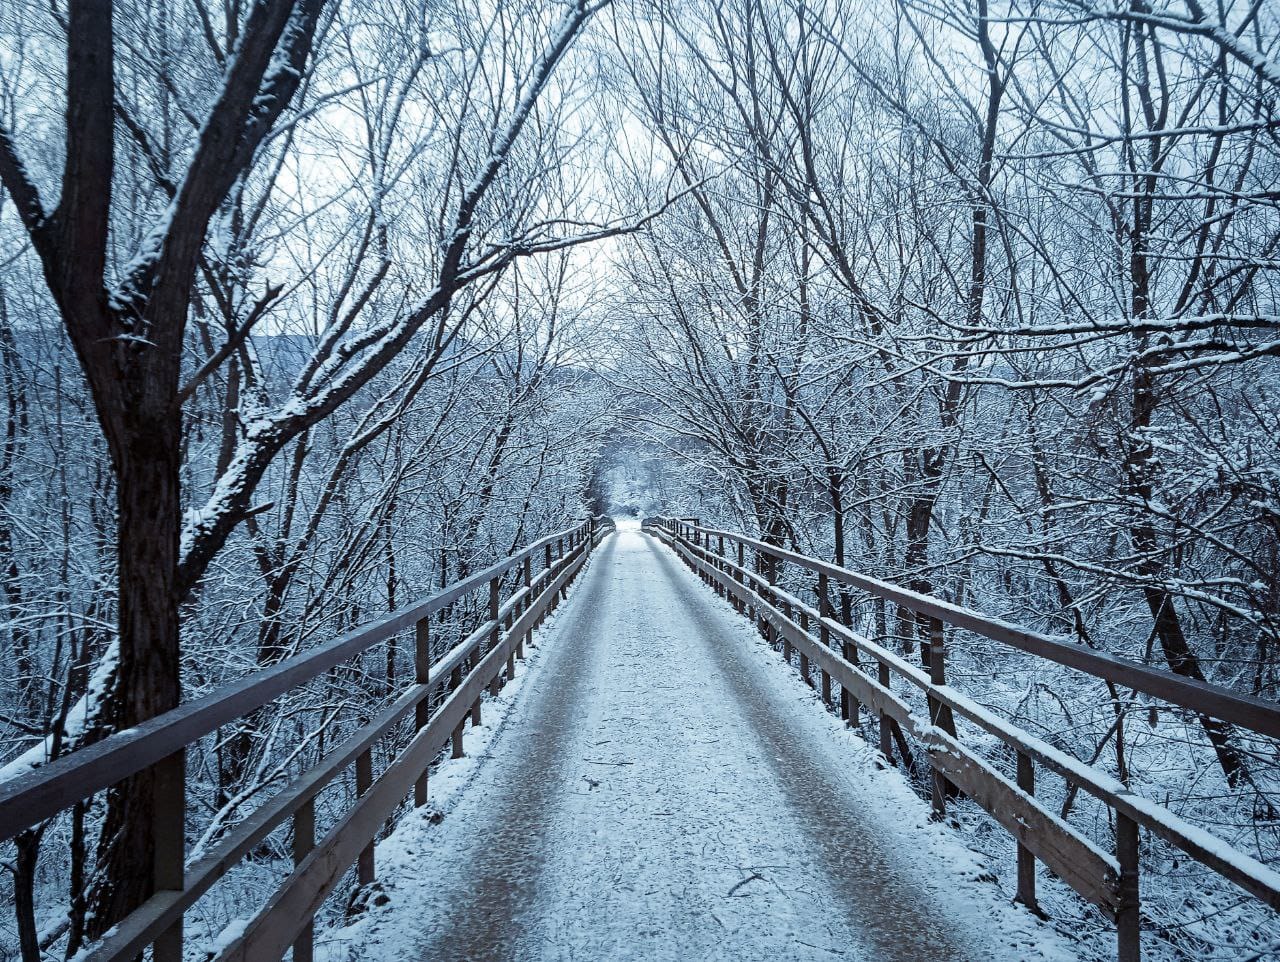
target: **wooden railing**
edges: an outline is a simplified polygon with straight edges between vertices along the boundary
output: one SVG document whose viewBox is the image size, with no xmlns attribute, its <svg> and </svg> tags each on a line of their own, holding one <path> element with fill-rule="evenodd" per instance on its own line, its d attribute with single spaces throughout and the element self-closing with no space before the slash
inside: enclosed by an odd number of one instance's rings
<svg viewBox="0 0 1280 962">
<path fill-rule="evenodd" d="M 315 915 L 353 863 L 363 886 L 375 881 L 374 837 L 411 792 L 418 807 L 427 801 L 428 767 L 449 741 L 455 756 L 461 754 L 464 720 L 480 724 L 481 694 L 513 676 L 527 638 L 564 595 L 568 585 L 613 522 L 588 520 L 548 537 L 426 599 L 155 718 L 0 785 L 0 841 L 11 839 L 129 776 L 155 766 L 158 770 L 157 811 L 182 814 L 186 809 L 184 759 L 186 749 L 225 724 L 244 718 L 283 694 L 410 628 L 415 632 L 415 682 L 373 718 L 230 829 L 196 861 L 186 864 L 182 833 L 160 818 L 155 828 L 156 879 L 171 881 L 82 956 L 93 961 L 132 959 L 151 944 L 156 962 L 181 962 L 184 912 L 286 820 L 291 820 L 294 870 L 238 936 L 218 954 L 218 960 L 279 959 L 292 945 L 294 962 L 311 962 Z M 487 620 L 433 663 L 430 653 L 431 617 L 473 592 L 487 592 Z M 357 799 L 319 841 L 315 836 L 315 798 L 354 764 Z M 412 713 L 416 732 L 396 758 L 375 779 L 372 749 Z M 504 584 L 514 589 L 502 599 Z"/>
<path fill-rule="evenodd" d="M 693 519 L 658 518 L 645 521 L 645 529 L 661 538 L 708 584 L 754 621 L 790 662 L 799 653 L 799 670 L 811 685 L 811 669 L 818 668 L 823 701 L 833 708 L 831 681 L 841 686 L 839 713 L 856 725 L 862 705 L 879 715 L 879 750 L 890 759 L 895 741 L 905 756 L 909 749 L 903 733 L 913 735 L 932 769 L 932 806 L 939 816 L 956 790 L 975 801 L 1017 840 L 1017 899 L 1035 909 L 1036 859 L 1116 922 L 1119 961 L 1136 962 L 1140 958 L 1139 831 L 1145 828 L 1275 909 L 1280 909 L 1280 873 L 1130 789 L 1125 784 L 1010 723 L 946 684 L 944 624 L 963 629 L 1050 661 L 1144 693 L 1178 707 L 1273 737 L 1280 737 L 1280 705 L 1136 663 L 1012 625 L 967 609 L 736 533 L 703 527 Z M 857 590 L 904 608 L 929 626 L 924 667 L 917 667 L 838 620 L 831 598 L 833 584 Z M 1114 852 L 1105 851 L 1039 802 L 1034 792 L 1036 763 L 1064 778 L 1067 784 L 1100 800 L 1114 812 Z M 1013 779 L 960 742 L 953 722 L 958 715 L 1007 744 L 1017 756 Z M 777 585 L 785 565 L 812 578 L 817 609 Z M 895 675 L 924 693 L 929 717 L 921 717 L 891 685 Z"/>
</svg>

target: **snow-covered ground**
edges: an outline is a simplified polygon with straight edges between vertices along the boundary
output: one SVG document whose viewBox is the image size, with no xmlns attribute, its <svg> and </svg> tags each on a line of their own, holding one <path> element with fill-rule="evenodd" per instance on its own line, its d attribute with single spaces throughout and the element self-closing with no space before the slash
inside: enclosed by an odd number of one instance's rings
<svg viewBox="0 0 1280 962">
<path fill-rule="evenodd" d="M 446 763 L 432 776 L 433 805 L 409 815 L 378 849 L 379 874 L 389 900 L 348 927 L 320 935 L 321 959 L 647 959 L 1067 960 L 1077 956 L 1063 936 L 1002 896 L 979 860 L 945 827 L 929 822 L 927 807 L 896 772 L 877 770 L 871 748 L 815 703 L 815 697 L 738 616 L 697 581 L 667 550 L 632 526 L 623 526 L 598 551 L 560 612 L 539 638 L 526 670 L 485 708 L 485 726 L 467 732 L 467 758 Z"/>
</svg>

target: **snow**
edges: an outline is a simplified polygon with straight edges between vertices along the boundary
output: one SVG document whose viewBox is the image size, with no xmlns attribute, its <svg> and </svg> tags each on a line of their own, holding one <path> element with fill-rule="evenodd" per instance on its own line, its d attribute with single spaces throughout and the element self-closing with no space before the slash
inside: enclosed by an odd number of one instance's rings
<svg viewBox="0 0 1280 962">
<path fill-rule="evenodd" d="M 234 943 L 243 935 L 251 920 L 247 918 L 239 918 L 233 920 L 226 925 L 209 947 L 209 951 L 212 955 L 216 955 Z"/>
<path fill-rule="evenodd" d="M 61 753 L 65 754 L 76 747 L 87 729 L 95 711 L 108 695 L 112 677 L 118 664 L 119 649 L 118 640 L 113 640 L 107 647 L 96 669 L 90 677 L 85 694 L 69 709 L 62 733 Z M 50 762 L 54 748 L 54 735 L 50 734 L 0 767 L 0 784 L 24 775 Z"/>
<path fill-rule="evenodd" d="M 1060 773 L 1071 773 L 1079 784 L 1087 788 L 1090 783 L 1123 800 L 1145 819 L 1142 824 L 1159 828 L 1162 834 L 1181 840 L 1178 846 L 1186 850 L 1195 850 L 1231 866 L 1242 875 L 1254 879 L 1264 888 L 1280 889 L 1280 874 L 1206 830 L 1190 823 L 1165 807 L 1132 791 L 1117 779 L 1060 750 L 1047 742 L 1024 732 L 1019 734 L 1026 747 Z M 943 695 L 966 716 L 975 719 L 984 719 L 989 730 L 1013 727 L 952 686 L 934 686 L 935 691 Z M 1107 861 L 1113 861 L 1113 856 L 1094 847 L 1096 852 Z"/>
<path fill-rule="evenodd" d="M 447 762 L 431 777 L 431 804 L 405 818 L 378 850 L 379 879 L 388 901 L 343 929 L 320 933 L 316 956 L 328 962 L 359 958 L 807 959 L 812 958 L 1066 960 L 1078 957 L 1071 943 L 990 885 L 990 868 L 931 815 L 898 772 L 878 769 L 875 751 L 831 714 L 730 607 L 716 598 L 663 547 L 625 522 L 596 554 L 516 680 L 484 708 L 485 726 L 466 732 L 467 758 Z"/>
</svg>

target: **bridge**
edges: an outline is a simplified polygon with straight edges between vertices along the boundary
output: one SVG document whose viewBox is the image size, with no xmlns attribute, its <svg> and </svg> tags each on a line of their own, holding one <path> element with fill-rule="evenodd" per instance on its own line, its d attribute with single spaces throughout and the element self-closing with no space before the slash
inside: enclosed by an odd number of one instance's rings
<svg viewBox="0 0 1280 962">
<path fill-rule="evenodd" d="M 1038 633 L 741 534 L 702 526 L 694 519 L 658 518 L 618 529 L 607 518 L 581 521 L 407 607 L 0 786 L 0 838 L 16 839 L 131 775 L 152 769 L 160 817 L 152 828 L 157 892 L 81 958 L 181 960 L 187 912 L 276 838 L 287 837 L 294 865 L 253 917 L 228 926 L 207 952 L 221 961 L 317 957 L 316 914 L 354 886 L 349 906 L 382 912 L 399 941 L 354 952 L 367 958 L 734 958 L 1015 959 L 1063 939 L 1041 923 L 1037 884 L 1050 874 L 1115 921 L 1117 959 L 1140 959 L 1143 933 L 1139 846 L 1147 832 L 1274 909 L 1280 908 L 1280 875 L 1091 765 L 1064 753 L 979 704 L 947 680 L 948 649 L 976 638 L 1142 693 L 1154 702 L 1280 738 L 1278 706 Z M 370 709 L 369 719 L 206 845 L 187 845 L 186 756 L 195 746 L 299 687 L 409 635 L 416 660 L 413 682 Z M 1007 832 L 1016 851 L 1018 908 L 986 895 L 944 821 L 953 805 L 976 805 Z M 838 598 L 848 591 L 887 601 L 928 629 L 919 664 L 871 639 Z M 1109 838 L 1086 831 L 1036 799 L 1036 773 L 1052 773 L 1108 810 Z M 447 813 L 433 807 L 433 774 L 479 750 Z M 930 772 L 925 803 L 875 770 L 894 763 Z M 394 826 L 417 818 L 414 842 L 387 850 Z M 506 705 L 501 727 L 485 726 L 486 711 Z M 501 689 L 513 681 L 524 688 L 514 709 Z"/>
</svg>

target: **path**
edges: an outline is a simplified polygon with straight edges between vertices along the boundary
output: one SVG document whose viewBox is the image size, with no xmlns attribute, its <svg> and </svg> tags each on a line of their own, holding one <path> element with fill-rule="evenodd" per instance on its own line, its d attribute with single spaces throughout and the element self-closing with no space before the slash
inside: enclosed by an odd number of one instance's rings
<svg viewBox="0 0 1280 962">
<path fill-rule="evenodd" d="M 558 617 L 509 717 L 445 818 L 413 843 L 417 884 L 392 883 L 400 926 L 417 930 L 406 958 L 429 960 L 783 959 L 932 960 L 1061 957 L 1061 951 L 1032 948 L 1058 940 L 983 882 L 973 881 L 973 859 L 934 825 L 921 830 L 926 811 L 894 774 L 874 772 L 869 751 L 820 708 L 737 617 L 661 546 L 635 529 L 623 529 L 602 546 Z"/>
</svg>

